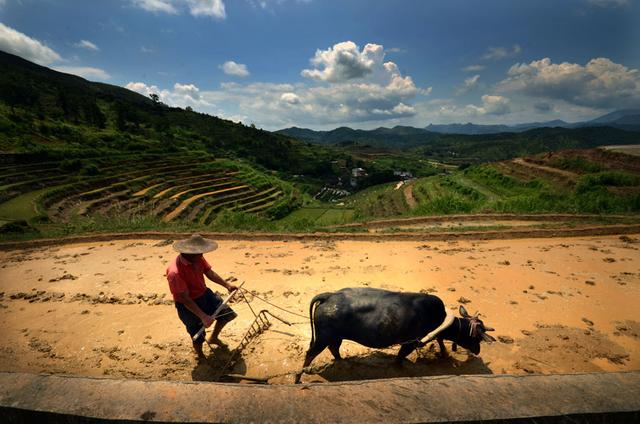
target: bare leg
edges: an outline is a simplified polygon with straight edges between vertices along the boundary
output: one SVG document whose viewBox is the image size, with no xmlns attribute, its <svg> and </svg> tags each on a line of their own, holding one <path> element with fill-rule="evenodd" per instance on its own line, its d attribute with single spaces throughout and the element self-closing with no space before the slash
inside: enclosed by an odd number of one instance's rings
<svg viewBox="0 0 640 424">
<path fill-rule="evenodd" d="M 222 322 L 218 320 L 215 323 L 213 330 L 211 334 L 208 339 L 209 344 L 215 344 L 221 346 L 226 346 L 226 344 L 219 339 L 219 335 L 224 326 L 228 323 L 226 322 Z"/>
<path fill-rule="evenodd" d="M 449 354 L 443 342 L 443 339 L 439 338 L 437 340 L 440 350 L 440 357 L 442 358 L 446 358 L 450 355 Z"/>
<path fill-rule="evenodd" d="M 193 346 L 194 350 L 196 353 L 199 360 L 201 360 L 206 359 L 206 358 L 203 352 L 203 344 L 201 343 L 197 343 L 193 342 Z"/>
</svg>

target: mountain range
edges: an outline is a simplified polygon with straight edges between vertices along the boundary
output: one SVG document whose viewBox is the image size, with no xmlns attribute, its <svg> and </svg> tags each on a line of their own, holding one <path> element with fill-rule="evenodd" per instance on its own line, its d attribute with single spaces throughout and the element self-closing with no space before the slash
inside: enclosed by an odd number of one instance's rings
<svg viewBox="0 0 640 424">
<path fill-rule="evenodd" d="M 409 137 L 417 137 L 425 141 L 432 138 L 437 134 L 481 135 L 507 133 L 520 133 L 539 128 L 565 128 L 569 129 L 606 126 L 629 131 L 640 131 L 640 109 L 626 109 L 612 112 L 589 121 L 570 123 L 558 119 L 544 122 L 535 122 L 512 125 L 486 125 L 469 123 L 463 124 L 459 123 L 449 124 L 430 124 L 424 128 L 419 128 L 404 126 L 398 126 L 391 128 L 382 127 L 372 130 L 358 130 L 347 127 L 340 127 L 330 131 L 316 131 L 309 129 L 294 127 L 283 129 L 275 132 L 307 141 L 324 144 L 333 144 L 347 141 L 354 142 L 385 138 L 389 142 L 400 141 Z"/>
<path fill-rule="evenodd" d="M 81 78 L 52 70 L 0 51 L 0 155 L 14 155 L 11 160 L 52 160 L 140 152 L 169 154 L 200 151 L 220 157 L 239 159 L 269 170 L 292 175 L 306 175 L 319 181 L 334 178 L 341 172 L 336 163 L 363 163 L 371 176 L 376 166 L 381 174 L 399 168 L 413 170 L 421 167 L 426 158 L 454 163 L 471 163 L 495 161 L 553 150 L 588 148 L 609 144 L 636 144 L 640 138 L 640 132 L 625 130 L 639 127 L 640 110 L 626 110 L 610 113 L 578 128 L 548 127 L 562 122 L 554 121 L 520 126 L 521 130 L 488 134 L 445 134 L 423 128 L 404 126 L 363 130 L 342 127 L 329 131 L 316 131 L 296 127 L 274 132 L 265 131 L 194 111 L 170 106 L 121 87 L 88 81 Z M 529 129 L 524 128 L 539 125 L 544 127 Z"/>
</svg>

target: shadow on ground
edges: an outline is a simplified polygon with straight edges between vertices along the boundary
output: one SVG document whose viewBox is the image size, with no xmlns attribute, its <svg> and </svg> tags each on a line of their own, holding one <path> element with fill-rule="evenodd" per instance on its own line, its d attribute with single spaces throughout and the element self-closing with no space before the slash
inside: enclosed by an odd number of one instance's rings
<svg viewBox="0 0 640 424">
<path fill-rule="evenodd" d="M 225 366 L 231 357 L 232 353 L 227 347 L 222 347 L 218 346 L 211 351 L 206 360 L 199 361 L 192 371 L 192 381 L 226 381 L 222 373 L 232 371 L 237 374 L 244 374 L 247 368 L 244 360 L 241 356 L 237 356 L 235 360 L 235 365 L 230 369 L 224 370 Z"/>
<path fill-rule="evenodd" d="M 461 361 L 451 357 L 441 358 L 433 356 L 425 357 L 419 356 L 415 362 L 406 360 L 399 366 L 395 365 L 396 355 L 389 354 L 382 352 L 373 352 L 368 355 L 342 359 L 331 363 L 318 374 L 328 381 L 334 382 L 356 380 L 382 379 L 404 377 L 414 377 L 442 375 L 487 374 L 492 374 L 491 370 L 479 356 L 468 356 L 466 360 Z"/>
</svg>

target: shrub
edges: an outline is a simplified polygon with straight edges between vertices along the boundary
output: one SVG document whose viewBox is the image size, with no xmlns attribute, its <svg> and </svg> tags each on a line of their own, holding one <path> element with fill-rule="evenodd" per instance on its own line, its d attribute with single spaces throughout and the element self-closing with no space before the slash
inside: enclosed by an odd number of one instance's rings
<svg viewBox="0 0 640 424">
<path fill-rule="evenodd" d="M 60 164 L 59 166 L 60 170 L 66 172 L 78 171 L 83 168 L 82 162 L 78 159 L 64 159 Z"/>
<path fill-rule="evenodd" d="M 550 161 L 550 165 L 557 168 L 566 169 L 581 172 L 589 173 L 598 172 L 602 171 L 602 167 L 600 164 L 593 162 L 587 160 L 582 157 L 576 156 L 578 157 L 567 157 L 555 158 Z"/>
<path fill-rule="evenodd" d="M 582 194 L 593 190 L 597 190 L 604 186 L 625 187 L 636 186 L 640 184 L 640 178 L 634 175 L 625 172 L 617 171 L 609 171 L 584 176 L 579 179 L 576 185 L 576 194 Z"/>
</svg>

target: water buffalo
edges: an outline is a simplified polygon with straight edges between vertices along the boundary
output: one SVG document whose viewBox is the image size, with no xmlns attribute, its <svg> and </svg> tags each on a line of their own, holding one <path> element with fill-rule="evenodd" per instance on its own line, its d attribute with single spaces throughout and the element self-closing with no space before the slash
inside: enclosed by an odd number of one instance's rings
<svg viewBox="0 0 640 424">
<path fill-rule="evenodd" d="M 345 288 L 338 291 L 319 294 L 312 299 L 310 304 L 311 338 L 310 346 L 306 354 L 303 367 L 308 367 L 315 357 L 328 347 L 335 359 L 341 359 L 339 349 L 343 340 L 348 339 L 372 348 L 384 348 L 397 344 L 402 344 L 396 359 L 398 364 L 417 347 L 421 347 L 437 338 L 442 356 L 447 354 L 443 340 L 451 340 L 455 351 L 458 344 L 476 355 L 480 352 L 480 342 L 484 340 L 488 342 L 496 340 L 485 332 L 494 330 L 484 325 L 477 315 L 470 316 L 462 305 L 459 309 L 462 318 L 454 317 L 445 306 L 441 299 L 433 295 L 418 293 L 404 293 L 371 288 Z M 295 380 L 297 384 L 300 380 L 301 374 L 297 374 Z"/>
</svg>

